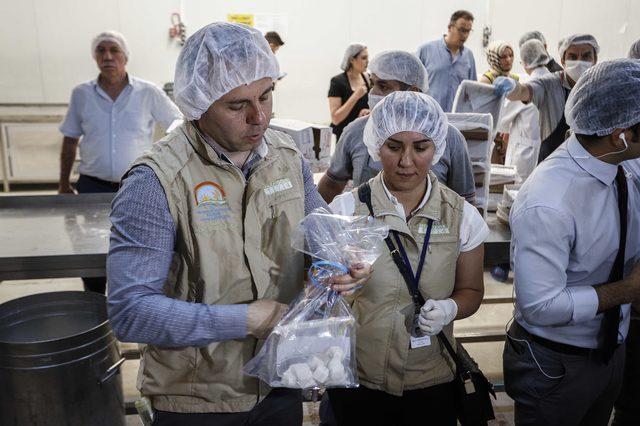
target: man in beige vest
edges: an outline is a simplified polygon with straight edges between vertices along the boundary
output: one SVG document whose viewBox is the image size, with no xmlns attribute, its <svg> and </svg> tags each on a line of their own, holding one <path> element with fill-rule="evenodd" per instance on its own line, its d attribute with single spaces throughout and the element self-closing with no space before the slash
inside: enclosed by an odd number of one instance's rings
<svg viewBox="0 0 640 426">
<path fill-rule="evenodd" d="M 154 425 L 298 425 L 302 423 L 301 391 L 289 389 L 269 389 L 242 373 L 242 367 L 255 355 L 259 339 L 266 337 L 303 286 L 303 256 L 291 249 L 290 236 L 300 220 L 315 207 L 326 206 L 315 189 L 309 168 L 288 135 L 267 129 L 272 109 L 271 86 L 278 73 L 278 63 L 261 33 L 243 25 L 216 22 L 201 29 L 188 39 L 176 64 L 175 100 L 187 121 L 133 163 L 113 203 L 111 243 L 107 265 L 109 284 L 109 313 L 113 329 L 120 340 L 147 344 L 143 350 L 137 388 L 150 399 L 155 410 Z M 333 289 L 347 294 L 366 281 L 369 271 L 353 270 L 347 275 L 333 279 Z"/>
</svg>

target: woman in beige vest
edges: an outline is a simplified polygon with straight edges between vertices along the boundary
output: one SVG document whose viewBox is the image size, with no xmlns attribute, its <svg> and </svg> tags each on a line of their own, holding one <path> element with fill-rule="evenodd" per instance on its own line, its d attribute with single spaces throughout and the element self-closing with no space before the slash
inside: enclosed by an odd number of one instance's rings
<svg viewBox="0 0 640 426">
<path fill-rule="evenodd" d="M 391 239 L 425 302 L 422 306 L 415 302 L 407 284 L 388 250 L 373 265 L 374 270 L 369 284 L 354 295 L 353 310 L 357 320 L 357 357 L 360 387 L 353 389 L 331 389 L 329 393 L 332 407 L 338 424 L 395 425 L 412 424 L 456 425 L 453 390 L 454 366 L 435 336 L 441 331 L 452 341 L 453 320 L 469 317 L 478 309 L 483 296 L 483 242 L 488 234 L 488 229 L 478 211 L 457 194 L 437 181 L 429 169 L 443 154 L 448 123 L 445 115 L 433 97 L 417 92 L 394 92 L 383 99 L 373 110 L 363 136 L 371 157 L 382 162 L 383 171 L 367 183 L 370 189 L 370 205 L 374 216 L 389 226 Z M 346 215 L 369 215 L 370 211 L 362 192 L 356 189 L 336 198 L 330 205 L 334 213 Z"/>
</svg>

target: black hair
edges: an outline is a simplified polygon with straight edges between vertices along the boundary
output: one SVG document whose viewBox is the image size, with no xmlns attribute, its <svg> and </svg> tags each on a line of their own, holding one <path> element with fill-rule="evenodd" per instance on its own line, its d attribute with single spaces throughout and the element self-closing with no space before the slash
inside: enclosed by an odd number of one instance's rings
<svg viewBox="0 0 640 426">
<path fill-rule="evenodd" d="M 588 143 L 593 143 L 606 136 L 599 136 L 594 134 L 590 135 L 582 134 L 576 134 L 580 139 Z M 635 140 L 640 140 L 640 122 L 639 122 L 627 128 L 632 132 Z"/>
<path fill-rule="evenodd" d="M 408 91 L 413 85 L 408 84 L 402 81 L 396 80 L 399 83 L 400 91 Z"/>
<path fill-rule="evenodd" d="M 462 18 L 462 19 L 474 21 L 474 17 L 472 13 L 466 10 L 456 10 L 451 16 L 450 21 L 450 25 L 454 25 L 457 21 L 457 20 Z"/>
<path fill-rule="evenodd" d="M 635 140 L 640 140 L 640 121 L 629 128 L 633 134 Z"/>
<path fill-rule="evenodd" d="M 282 46 L 285 44 L 284 42 L 278 33 L 274 31 L 269 31 L 264 36 L 267 41 L 277 46 Z"/>
</svg>

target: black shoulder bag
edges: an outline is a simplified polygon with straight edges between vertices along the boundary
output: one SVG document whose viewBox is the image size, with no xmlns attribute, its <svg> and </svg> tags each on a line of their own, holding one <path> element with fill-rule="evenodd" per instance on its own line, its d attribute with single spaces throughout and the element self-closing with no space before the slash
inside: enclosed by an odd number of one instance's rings
<svg viewBox="0 0 640 426">
<path fill-rule="evenodd" d="M 462 426 L 486 425 L 487 421 L 495 418 L 491 402 L 490 395 L 496 398 L 493 386 L 480 370 L 477 364 L 460 343 L 457 343 L 457 353 L 453 348 L 445 334 L 441 331 L 437 336 L 440 342 L 446 349 L 456 366 L 455 380 L 456 398 L 456 415 Z M 395 246 L 389 235 L 385 240 L 393 258 L 406 283 L 418 314 L 425 301 L 419 291 L 416 279 L 408 269 L 399 251 Z M 359 200 L 367 206 L 372 217 L 373 211 L 371 201 L 371 190 L 368 183 L 364 183 L 358 189 Z M 428 240 L 431 229 L 432 220 L 429 224 L 424 244 L 428 246 Z M 396 232 L 394 235 L 399 245 L 400 250 L 404 251 Z M 422 255 L 420 265 L 424 263 Z M 422 268 L 418 267 L 418 274 Z"/>
</svg>

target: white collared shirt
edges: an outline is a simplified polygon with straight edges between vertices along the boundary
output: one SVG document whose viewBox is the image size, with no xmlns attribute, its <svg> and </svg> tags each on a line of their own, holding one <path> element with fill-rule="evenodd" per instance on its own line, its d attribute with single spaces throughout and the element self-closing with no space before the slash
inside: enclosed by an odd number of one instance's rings
<svg viewBox="0 0 640 426">
<path fill-rule="evenodd" d="M 432 186 L 430 181 L 431 180 L 427 179 L 427 187 L 424 195 L 421 201 L 417 207 L 408 215 L 405 213 L 404 207 L 393 194 L 389 191 L 383 178 L 381 180 L 383 189 L 387 197 L 391 202 L 394 206 L 399 216 L 408 219 L 412 216 L 425 205 L 428 200 L 431 193 Z"/>
<path fill-rule="evenodd" d="M 607 283 L 619 246 L 620 227 L 615 180 L 617 166 L 596 159 L 585 150 L 573 134 L 566 142 L 537 167 L 522 187 L 512 207 L 510 218 L 512 234 L 512 259 L 514 263 L 516 302 L 515 316 L 519 323 L 532 334 L 558 342 L 585 348 L 598 348 L 603 314 L 598 314 L 598 297 L 593 286 Z M 640 216 L 638 212 L 640 190 L 627 173 L 628 193 L 628 218 L 625 257 L 625 277 L 640 258 Z M 630 305 L 621 305 L 622 316 L 619 329 L 619 343 L 625 340 L 629 324 Z"/>
<path fill-rule="evenodd" d="M 112 182 L 119 182 L 123 174 L 132 162 L 145 151 L 151 147 L 155 122 L 161 123 L 167 129 L 174 121 L 182 119 L 182 114 L 164 92 L 152 83 L 129 76 L 129 82 L 114 102 L 99 85 L 96 79 L 81 84 L 74 88 L 66 116 L 59 129 L 64 136 L 81 139 L 79 146 L 80 158 L 79 173 Z"/>
<path fill-rule="evenodd" d="M 464 200 L 463 214 L 460 232 L 460 252 L 465 252 L 470 251 L 482 244 L 489 235 L 489 230 L 487 225 L 477 209 Z M 355 199 L 353 193 L 349 191 L 337 196 L 329 205 L 330 210 L 335 214 L 347 216 L 353 216 L 355 212 Z M 394 206 L 399 217 L 407 219 L 404 207 L 388 189 L 382 177 L 382 185 L 386 195 Z M 427 179 L 427 188 L 423 197 L 417 208 L 412 212 L 410 216 L 423 207 L 428 200 L 431 194 L 431 183 Z"/>
</svg>

